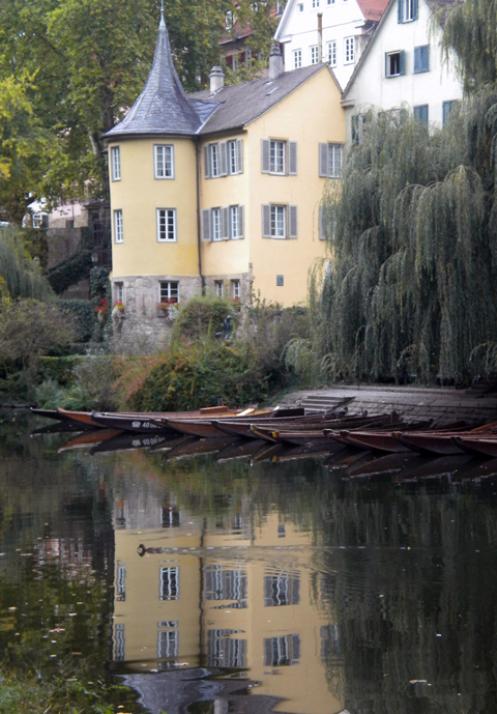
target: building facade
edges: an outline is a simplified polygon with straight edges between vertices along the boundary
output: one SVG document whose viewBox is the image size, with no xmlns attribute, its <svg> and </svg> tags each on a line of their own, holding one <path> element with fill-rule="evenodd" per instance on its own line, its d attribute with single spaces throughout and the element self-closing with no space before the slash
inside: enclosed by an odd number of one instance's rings
<svg viewBox="0 0 497 714">
<path fill-rule="evenodd" d="M 165 333 L 173 305 L 203 293 L 214 293 L 246 304 L 255 296 L 286 306 L 300 303 L 306 300 L 308 273 L 316 261 L 326 256 L 326 245 L 320 232 L 319 205 L 326 180 L 340 178 L 345 126 L 339 87 L 327 65 L 315 65 L 284 74 L 278 48 L 273 49 L 269 76 L 226 88 L 220 68 L 212 70 L 210 90 L 186 96 L 173 65 L 166 25 L 162 17 L 153 65 L 143 92 L 121 122 L 105 135 L 108 146 L 113 236 L 113 300 L 124 305 L 122 330 L 135 333 L 140 325 L 150 336 Z"/>
<path fill-rule="evenodd" d="M 289 0 L 276 31 L 275 38 L 283 46 L 285 70 L 289 71 L 325 61 L 332 69 L 341 87 L 345 87 L 389 0 Z"/>
<path fill-rule="evenodd" d="M 445 59 L 441 50 L 441 26 L 434 16 L 435 12 L 449 3 L 442 0 L 391 0 L 373 37 L 361 58 L 344 92 L 343 105 L 346 111 L 348 140 L 353 143 L 360 140 L 364 115 L 371 108 L 390 110 L 407 106 L 419 121 L 429 126 L 442 126 L 463 95 L 462 82 L 457 71 L 457 59 L 452 53 Z"/>
</svg>

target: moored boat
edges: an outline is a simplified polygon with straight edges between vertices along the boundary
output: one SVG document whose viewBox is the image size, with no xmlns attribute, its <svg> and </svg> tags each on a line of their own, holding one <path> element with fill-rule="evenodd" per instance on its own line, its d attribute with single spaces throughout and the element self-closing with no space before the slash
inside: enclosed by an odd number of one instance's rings
<svg viewBox="0 0 497 714">
<path fill-rule="evenodd" d="M 497 458 L 497 435 L 492 436 L 474 435 L 467 434 L 454 436 L 453 439 L 458 448 L 466 452 L 479 455 L 493 458 Z"/>
</svg>

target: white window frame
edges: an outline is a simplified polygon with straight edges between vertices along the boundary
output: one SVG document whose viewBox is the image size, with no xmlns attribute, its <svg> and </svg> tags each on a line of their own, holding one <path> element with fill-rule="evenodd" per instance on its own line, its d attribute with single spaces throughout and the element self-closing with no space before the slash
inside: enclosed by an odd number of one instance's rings
<svg viewBox="0 0 497 714">
<path fill-rule="evenodd" d="M 114 209 L 113 213 L 114 233 L 114 242 L 117 244 L 122 244 L 124 241 L 123 218 L 123 209 Z"/>
<path fill-rule="evenodd" d="M 310 61 L 311 65 L 318 64 L 319 62 L 319 47 L 318 45 L 314 45 L 310 47 Z"/>
<path fill-rule="evenodd" d="M 344 38 L 344 64 L 353 64 L 355 61 L 355 36 L 349 36 Z"/>
<path fill-rule="evenodd" d="M 412 22 L 416 19 L 415 14 L 415 0 L 398 0 L 401 4 L 400 18 L 402 23 Z"/>
<path fill-rule="evenodd" d="M 221 223 L 222 219 L 221 212 L 222 209 L 219 207 L 214 207 L 210 209 L 211 235 L 211 241 L 216 242 L 220 241 L 224 238 L 222 236 Z"/>
<path fill-rule="evenodd" d="M 157 242 L 162 243 L 169 243 L 177 241 L 177 217 L 175 208 L 156 208 L 156 220 Z"/>
<path fill-rule="evenodd" d="M 273 174 L 282 175 L 286 175 L 286 166 L 287 140 L 269 139 L 269 173 Z"/>
<path fill-rule="evenodd" d="M 121 157 L 120 146 L 112 146 L 110 150 L 111 162 L 111 177 L 112 181 L 120 181 L 122 177 L 121 168 Z"/>
<path fill-rule="evenodd" d="M 287 236 L 287 206 L 280 204 L 270 204 L 270 234 L 271 238 L 280 239 L 285 239 Z"/>
<path fill-rule="evenodd" d="M 216 296 L 217 297 L 222 299 L 224 296 L 224 281 L 222 280 L 214 280 L 214 292 Z"/>
<path fill-rule="evenodd" d="M 240 158 L 241 144 L 240 146 L 238 140 L 234 139 L 227 141 L 227 152 L 228 172 L 231 176 L 240 173 L 241 173 Z"/>
<path fill-rule="evenodd" d="M 341 178 L 343 166 L 343 151 L 344 149 L 343 144 L 337 143 L 328 143 L 327 146 L 326 176 L 330 178 Z"/>
<path fill-rule="evenodd" d="M 231 293 L 231 298 L 235 300 L 240 300 L 241 296 L 241 283 L 240 279 L 231 279 L 230 283 Z"/>
<path fill-rule="evenodd" d="M 180 596 L 180 575 L 178 566 L 174 566 L 170 567 L 160 567 L 160 600 L 163 601 L 165 600 L 170 601 L 179 600 Z M 165 582 L 164 576 L 167 572 L 168 577 L 167 580 L 170 581 L 170 576 L 174 573 L 174 588 L 171 587 L 172 583 L 170 582 Z"/>
<path fill-rule="evenodd" d="M 156 144 L 154 147 L 154 178 L 160 180 L 170 180 L 175 178 L 174 153 L 174 145 L 168 144 Z"/>
<path fill-rule="evenodd" d="M 241 229 L 240 220 L 240 207 L 237 203 L 236 205 L 230 205 L 228 209 L 229 235 L 230 239 L 237 240 L 243 237 L 243 233 Z"/>
<path fill-rule="evenodd" d="M 218 143 L 209 143 L 208 146 L 208 150 L 209 172 L 210 177 L 215 178 L 221 176 L 221 167 L 219 145 Z"/>
<path fill-rule="evenodd" d="M 298 48 L 293 50 L 293 67 L 294 69 L 298 69 L 302 67 L 302 48 Z"/>
<path fill-rule="evenodd" d="M 329 66 L 333 68 L 337 66 L 337 43 L 336 38 L 327 42 L 327 61 Z"/>
<path fill-rule="evenodd" d="M 179 290 L 179 281 L 165 280 L 161 280 L 159 283 L 159 303 L 179 303 L 179 299 L 180 295 Z"/>
<path fill-rule="evenodd" d="M 122 281 L 117 281 L 119 282 L 114 282 L 113 286 L 114 294 L 114 302 L 119 302 L 124 303 L 124 285 Z"/>
</svg>

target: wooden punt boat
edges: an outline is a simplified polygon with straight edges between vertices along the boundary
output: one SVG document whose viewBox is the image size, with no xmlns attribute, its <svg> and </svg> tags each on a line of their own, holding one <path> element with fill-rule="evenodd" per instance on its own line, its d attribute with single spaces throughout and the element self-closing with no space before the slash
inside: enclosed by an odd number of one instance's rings
<svg viewBox="0 0 497 714">
<path fill-rule="evenodd" d="M 207 418 L 186 418 L 172 419 L 168 418 L 163 420 L 165 425 L 180 433 L 197 436 L 203 438 L 223 438 L 228 434 L 233 437 L 240 435 L 232 431 L 227 432 L 220 429 L 218 425 L 225 421 L 225 417 L 222 416 L 214 420 Z M 261 409 L 259 410 L 253 410 L 251 414 L 246 410 L 242 410 L 237 413 L 227 416 L 226 419 L 233 423 L 245 424 L 249 426 L 254 423 L 269 417 L 273 420 L 277 421 L 274 409 Z M 282 421 L 286 421 L 286 417 L 282 417 Z"/>
<path fill-rule="evenodd" d="M 404 444 L 390 431 L 341 431 L 333 436 L 335 439 L 344 443 L 344 444 L 358 448 L 390 453 L 403 453 L 412 451 L 408 446 Z"/>
<path fill-rule="evenodd" d="M 491 436 L 465 434 L 452 437 L 455 444 L 460 450 L 481 456 L 485 456 L 493 458 L 497 458 L 497 435 Z"/>
<path fill-rule="evenodd" d="M 489 436 L 495 432 L 496 427 L 496 423 L 490 423 L 474 428 L 464 427 L 445 429 L 427 432 L 402 432 L 396 435 L 400 440 L 403 443 L 413 450 L 431 455 L 453 455 L 462 453 L 464 450 L 461 443 L 458 442 L 457 437 L 473 437 L 476 439 L 482 436 Z"/>
<path fill-rule="evenodd" d="M 231 444 L 218 452 L 216 459 L 220 464 L 229 461 L 234 460 L 251 458 L 253 456 L 263 447 L 267 446 L 266 442 L 257 439 L 247 440 L 246 439 L 240 440 L 237 439 Z"/>
<path fill-rule="evenodd" d="M 61 414 L 57 409 L 46 409 L 34 407 L 31 407 L 30 410 L 33 414 L 44 417 L 52 419 L 59 421 L 65 421 L 66 417 Z"/>
<path fill-rule="evenodd" d="M 117 430 L 111 429 L 99 429 L 81 433 L 76 437 L 67 442 L 59 448 L 57 453 L 62 453 L 70 450 L 86 448 L 91 448 L 100 443 L 109 440 L 111 440 L 122 433 Z"/>
<path fill-rule="evenodd" d="M 133 450 L 158 448 L 170 441 L 165 433 L 157 433 L 137 434 L 130 432 L 119 432 L 116 436 L 109 440 L 103 441 L 91 448 L 90 454 L 106 453 L 122 451 L 129 451 Z"/>
<path fill-rule="evenodd" d="M 121 430 L 141 433 L 151 431 L 155 432 L 160 431 L 173 431 L 166 425 L 166 420 L 170 419 L 209 419 L 213 417 L 229 416 L 237 415 L 240 411 L 222 405 L 220 406 L 206 407 L 198 410 L 175 412 L 100 412 L 94 411 L 91 416 L 95 422 L 102 426 L 121 429 Z"/>
<path fill-rule="evenodd" d="M 254 438 L 252 427 L 260 427 L 266 432 L 273 430 L 277 432 L 285 431 L 292 432 L 319 431 L 340 427 L 354 427 L 384 423 L 390 418 L 385 416 L 371 417 L 367 418 L 362 416 L 340 417 L 324 417 L 320 415 L 306 415 L 302 417 L 274 419 L 274 416 L 249 419 L 238 419 L 234 420 L 226 419 L 216 420 L 212 422 L 220 431 L 248 438 Z"/>
<path fill-rule="evenodd" d="M 407 468 L 394 477 L 396 481 L 403 482 L 419 481 L 425 479 L 429 479 L 440 478 L 450 476 L 450 478 L 474 459 L 468 454 L 461 453 L 456 455 L 439 456 L 439 457 L 429 459 L 423 456 L 423 461 L 418 467 L 412 468 Z"/>
<path fill-rule="evenodd" d="M 422 456 L 410 453 L 403 453 L 392 453 L 381 456 L 376 453 L 371 455 L 365 462 L 361 462 L 357 465 L 353 465 L 347 469 L 347 476 L 352 479 L 361 478 L 370 478 L 376 476 L 389 476 L 420 465 L 426 460 Z"/>
<path fill-rule="evenodd" d="M 227 436 L 223 438 L 207 439 L 200 439 L 190 440 L 186 443 L 173 448 L 166 452 L 164 456 L 165 460 L 176 460 L 195 457 L 203 455 L 215 454 L 233 443 L 233 438 Z"/>
<path fill-rule="evenodd" d="M 89 427 L 94 428 L 101 428 L 102 425 L 95 421 L 92 417 L 92 412 L 82 411 L 67 410 L 60 407 L 57 410 L 59 416 L 57 418 L 81 425 L 87 428 Z"/>
</svg>

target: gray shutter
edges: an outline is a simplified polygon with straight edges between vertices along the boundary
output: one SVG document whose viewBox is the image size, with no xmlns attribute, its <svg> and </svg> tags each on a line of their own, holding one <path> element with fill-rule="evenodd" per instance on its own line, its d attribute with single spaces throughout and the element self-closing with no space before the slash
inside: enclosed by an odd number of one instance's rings
<svg viewBox="0 0 497 714">
<path fill-rule="evenodd" d="M 262 233 L 263 237 L 271 237 L 271 220 L 270 205 L 262 205 Z"/>
<path fill-rule="evenodd" d="M 261 159 L 261 168 L 262 172 L 267 173 L 270 171 L 270 144 L 269 140 L 262 140 L 261 145 L 261 150 L 262 154 Z"/>
<path fill-rule="evenodd" d="M 297 142 L 288 142 L 288 171 L 289 175 L 297 175 Z"/>
<path fill-rule="evenodd" d="M 221 224 L 220 226 L 221 238 L 226 239 L 231 237 L 230 234 L 229 217 L 228 213 L 230 208 L 221 208 L 220 213 L 220 220 Z"/>
<path fill-rule="evenodd" d="M 205 146 L 204 147 L 204 156 L 205 170 L 205 174 L 206 178 L 212 177 L 211 176 L 210 166 L 209 153 L 209 146 L 207 145 Z"/>
<path fill-rule="evenodd" d="M 404 19 L 403 16 L 403 2 L 406 0 L 397 0 L 398 19 L 398 23 L 402 23 Z"/>
<path fill-rule="evenodd" d="M 400 53 L 399 60 L 399 74 L 401 75 L 405 75 L 406 73 L 406 53 L 403 49 Z"/>
<path fill-rule="evenodd" d="M 227 146 L 227 142 L 221 142 L 218 144 L 219 152 L 220 175 L 225 176 L 228 172 L 228 167 Z"/>
<path fill-rule="evenodd" d="M 321 203 L 319 206 L 319 240 L 325 240 L 326 238 L 324 219 L 325 214 L 324 207 Z"/>
<path fill-rule="evenodd" d="M 297 206 L 289 206 L 289 227 L 288 238 L 297 238 Z"/>
<path fill-rule="evenodd" d="M 239 234 L 240 232 L 239 238 L 243 238 L 245 234 L 244 231 L 244 207 L 240 205 L 238 208 L 239 222 Z"/>
<path fill-rule="evenodd" d="M 319 143 L 319 177 L 326 177 L 329 175 L 328 166 L 328 144 L 324 143 Z"/>
<path fill-rule="evenodd" d="M 418 19 L 418 0 L 413 0 L 413 19 L 416 20 Z"/>
<path fill-rule="evenodd" d="M 209 241 L 211 240 L 210 229 L 211 222 L 210 221 L 210 210 L 205 208 L 202 212 L 202 240 Z"/>
<path fill-rule="evenodd" d="M 243 141 L 241 140 L 237 140 L 236 143 L 236 148 L 238 155 L 238 164 L 240 173 L 243 173 L 244 169 L 243 145 Z"/>
</svg>

